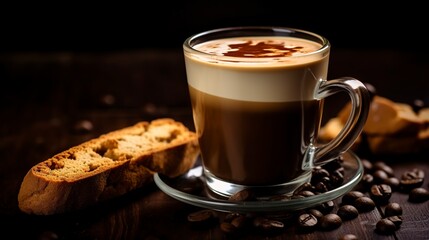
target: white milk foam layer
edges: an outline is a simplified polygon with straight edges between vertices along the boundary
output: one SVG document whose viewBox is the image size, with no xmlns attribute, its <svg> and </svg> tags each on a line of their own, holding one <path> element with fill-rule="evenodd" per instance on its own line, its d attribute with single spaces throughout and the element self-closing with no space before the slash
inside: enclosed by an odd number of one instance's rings
<svg viewBox="0 0 429 240">
<path fill-rule="evenodd" d="M 308 100 L 314 99 L 314 90 L 319 79 L 326 79 L 327 75 L 328 61 L 329 56 L 328 52 L 314 52 L 321 48 L 320 44 L 301 39 L 286 37 L 254 37 L 259 41 L 268 41 L 283 42 L 285 46 L 298 46 L 303 47 L 298 51 L 293 53 L 292 56 L 280 57 L 227 57 L 223 56 L 224 53 L 231 50 L 228 45 L 232 43 L 239 43 L 250 40 L 249 38 L 243 39 L 222 39 L 201 44 L 194 46 L 196 50 L 210 54 L 203 54 L 196 51 L 192 52 L 185 51 L 185 59 L 188 82 L 188 84 L 198 90 L 206 93 L 224 98 L 247 101 L 278 102 L 282 102 Z"/>
</svg>

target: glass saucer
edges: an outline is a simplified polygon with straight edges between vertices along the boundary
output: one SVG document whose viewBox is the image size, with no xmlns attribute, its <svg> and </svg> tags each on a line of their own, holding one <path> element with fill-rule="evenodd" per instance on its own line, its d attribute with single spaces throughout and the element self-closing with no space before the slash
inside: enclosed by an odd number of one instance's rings
<svg viewBox="0 0 429 240">
<path fill-rule="evenodd" d="M 263 213 L 286 212 L 304 209 L 315 206 L 320 204 L 337 198 L 352 190 L 361 180 L 363 173 L 363 166 L 359 157 L 349 150 L 343 154 L 344 181 L 340 186 L 329 191 L 312 196 L 296 199 L 291 199 L 243 201 L 229 201 L 225 198 L 213 196 L 208 188 L 204 183 L 204 177 L 202 173 L 202 168 L 200 158 L 197 162 L 194 168 L 193 168 L 183 175 L 175 178 L 170 178 L 161 174 L 154 174 L 154 180 L 157 186 L 166 194 L 180 201 L 196 206 L 204 208 L 227 212 L 254 213 Z M 197 193 L 184 190 L 186 185 L 190 186 L 196 183 L 194 179 L 201 179 L 202 190 Z"/>
</svg>

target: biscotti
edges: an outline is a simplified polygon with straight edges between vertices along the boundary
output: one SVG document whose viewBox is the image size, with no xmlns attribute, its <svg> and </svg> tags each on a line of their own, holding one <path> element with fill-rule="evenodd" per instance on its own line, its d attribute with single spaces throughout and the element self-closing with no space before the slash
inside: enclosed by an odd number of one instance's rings
<svg viewBox="0 0 429 240">
<path fill-rule="evenodd" d="M 183 174 L 194 165 L 199 153 L 198 139 L 196 134 L 181 123 L 169 118 L 165 118 L 146 122 L 141 122 L 129 127 L 111 132 L 71 148 L 37 164 L 30 169 L 22 181 L 18 196 L 19 207 L 24 213 L 40 215 L 49 215 L 67 212 L 84 208 L 115 197 L 123 195 L 135 189 L 140 188 L 153 181 L 153 173 L 160 173 L 173 177 Z"/>
<path fill-rule="evenodd" d="M 364 135 L 365 141 L 370 151 L 375 154 L 399 154 L 414 153 L 429 149 L 429 109 L 425 108 L 421 109 L 416 113 L 410 105 L 393 101 L 387 98 L 379 96 L 374 96 L 371 105 L 367 120 L 361 134 L 351 149 L 357 149 Z M 350 112 L 350 104 L 347 104 L 338 114 L 337 116 L 331 119 L 321 128 L 320 137 L 321 141 L 330 141 L 339 133 L 344 126 Z"/>
</svg>

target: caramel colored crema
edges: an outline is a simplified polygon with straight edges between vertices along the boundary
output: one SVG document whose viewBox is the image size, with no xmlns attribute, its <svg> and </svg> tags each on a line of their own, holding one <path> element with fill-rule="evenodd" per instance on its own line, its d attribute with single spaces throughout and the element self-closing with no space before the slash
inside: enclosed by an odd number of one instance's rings
<svg viewBox="0 0 429 240">
<path fill-rule="evenodd" d="M 207 53 L 220 56 L 227 56 L 245 58 L 278 58 L 296 56 L 301 56 L 315 52 L 323 46 L 315 42 L 289 37 L 253 37 L 251 38 L 219 39 L 207 42 L 194 46 L 195 49 Z"/>
</svg>

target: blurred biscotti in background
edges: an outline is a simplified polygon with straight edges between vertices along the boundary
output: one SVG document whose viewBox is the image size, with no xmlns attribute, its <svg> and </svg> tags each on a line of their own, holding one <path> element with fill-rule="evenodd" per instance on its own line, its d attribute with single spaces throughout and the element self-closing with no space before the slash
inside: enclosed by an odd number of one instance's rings
<svg viewBox="0 0 429 240">
<path fill-rule="evenodd" d="M 358 139 L 352 147 L 352 150 L 356 150 L 365 142 L 370 152 L 374 154 L 402 154 L 419 152 L 429 148 L 429 108 L 414 109 L 411 105 L 403 103 L 396 102 L 392 100 L 381 96 L 373 96 L 367 121 L 361 134 Z M 321 129 L 319 136 L 322 141 L 330 141 L 341 131 L 350 113 L 350 103 L 347 103 L 340 111 L 337 116 L 329 120 Z"/>
</svg>

